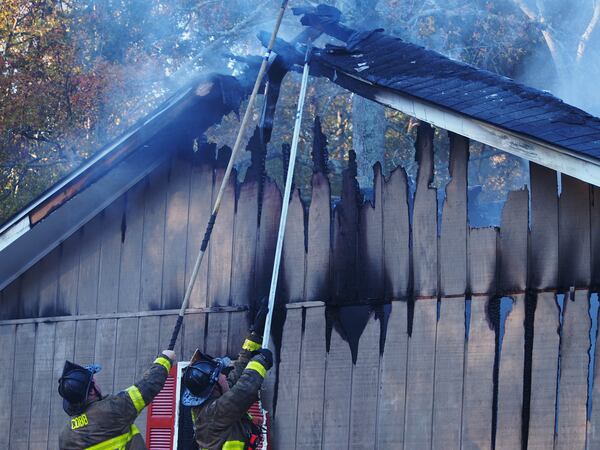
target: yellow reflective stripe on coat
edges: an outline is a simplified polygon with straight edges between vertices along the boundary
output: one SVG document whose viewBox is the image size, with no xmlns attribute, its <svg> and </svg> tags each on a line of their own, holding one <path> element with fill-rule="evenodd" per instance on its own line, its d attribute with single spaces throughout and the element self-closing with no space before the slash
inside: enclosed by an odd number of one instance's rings
<svg viewBox="0 0 600 450">
<path fill-rule="evenodd" d="M 132 440 L 134 436 L 140 433 L 139 429 L 135 425 L 131 425 L 130 431 L 129 432 L 92 446 L 87 448 L 86 450 L 124 450 L 127 444 Z"/>
<path fill-rule="evenodd" d="M 226 441 L 223 446 L 221 450 L 244 450 L 245 447 L 245 443 L 241 441 Z"/>
<path fill-rule="evenodd" d="M 254 361 L 250 361 L 246 367 L 247 370 L 253 370 L 257 372 L 264 378 L 266 374 L 266 370 L 264 366 L 260 363 L 257 361 L 252 360 Z"/>
<path fill-rule="evenodd" d="M 242 349 L 247 350 L 251 352 L 257 350 L 261 348 L 261 344 L 259 343 L 257 343 L 249 339 L 246 339 L 243 344 Z"/>
<path fill-rule="evenodd" d="M 161 356 L 160 356 L 155 359 L 154 363 L 158 364 L 162 366 L 169 372 L 171 368 L 171 364 L 170 360 L 165 357 Z"/>
<path fill-rule="evenodd" d="M 135 385 L 134 385 L 127 388 L 126 391 L 129 395 L 133 404 L 139 414 L 143 409 L 146 406 L 144 400 L 140 391 Z"/>
</svg>

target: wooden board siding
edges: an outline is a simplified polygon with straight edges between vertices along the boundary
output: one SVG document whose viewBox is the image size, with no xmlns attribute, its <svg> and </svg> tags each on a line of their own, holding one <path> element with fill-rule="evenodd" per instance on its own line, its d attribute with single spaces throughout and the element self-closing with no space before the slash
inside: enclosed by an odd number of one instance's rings
<svg viewBox="0 0 600 450">
<path fill-rule="evenodd" d="M 324 173 L 316 173 L 312 179 L 312 196 L 308 215 L 306 271 L 305 294 L 305 301 L 328 299 L 330 281 L 331 225 L 331 206 L 329 181 Z"/>
<path fill-rule="evenodd" d="M 522 438 L 521 434 L 522 426 L 524 349 L 524 335 L 525 301 L 524 295 L 516 295 L 513 299 L 512 309 L 505 320 L 503 341 L 500 359 L 498 382 L 498 402 L 496 432 L 496 449 L 510 449 L 519 448 Z"/>
<path fill-rule="evenodd" d="M 589 331 L 590 324 L 588 294 L 587 290 L 577 290 L 571 300 L 565 296 L 564 305 L 564 315 L 560 345 L 560 376 L 558 390 L 558 408 L 557 431 L 555 442 L 555 449 L 585 449 L 586 435 L 586 414 L 588 363 Z"/>
<path fill-rule="evenodd" d="M 384 351 L 380 363 L 379 387 L 378 400 L 376 446 L 381 449 L 390 448 L 402 449 L 404 444 L 404 426 L 406 391 L 406 381 L 408 346 L 407 321 L 407 302 L 394 302 L 390 313 Z"/>
<path fill-rule="evenodd" d="M 535 316 L 531 382 L 532 386 L 530 406 L 530 415 L 528 445 L 528 449 L 543 449 L 552 448 L 554 440 L 556 388 L 558 364 L 559 348 L 559 311 L 554 292 L 547 292 L 538 294 Z"/>
<path fill-rule="evenodd" d="M 410 276 L 410 253 L 409 246 L 410 232 L 407 191 L 408 190 L 406 174 L 402 168 L 398 168 L 390 174 L 388 181 L 383 184 L 383 191 L 381 196 L 383 213 L 383 228 L 385 283 L 385 291 L 386 299 L 405 299 L 408 293 Z"/>
<path fill-rule="evenodd" d="M 298 418 L 297 413 L 300 367 L 300 356 L 302 349 L 302 308 L 288 310 L 284 329 L 279 370 L 279 377 L 283 382 L 279 384 L 279 389 L 276 415 L 274 419 L 274 446 L 279 449 L 294 449 L 296 445 L 297 422 Z"/>
<path fill-rule="evenodd" d="M 559 201 L 554 171 L 531 165 L 531 200 L 526 190 L 509 193 L 498 228 L 471 229 L 467 222 L 467 140 L 451 134 L 450 175 L 438 230 L 437 192 L 429 186 L 432 172 L 431 129 L 420 126 L 417 156 L 420 164 L 411 224 L 406 173 L 398 168 L 386 181 L 376 165 L 373 202 L 366 204 L 357 190 L 352 152 L 344 175 L 341 201 L 331 207 L 329 180 L 320 172 L 313 175 L 312 198 L 306 211 L 296 191 L 290 207 L 279 298 L 288 304 L 279 368 L 270 371 L 262 400 L 272 411 L 275 448 L 460 448 L 491 448 L 494 387 L 495 333 L 489 325 L 489 298 L 509 294 L 515 302 L 507 319 L 498 370 L 496 448 L 520 447 L 522 412 L 527 388 L 526 317 L 533 320 L 530 414 L 528 444 L 529 449 L 596 447 L 600 409 L 596 407 L 586 425 L 587 377 L 590 322 L 587 295 L 597 287 L 600 212 L 597 190 L 565 176 Z M 167 161 L 46 256 L 0 294 L 0 338 L 11 367 L 1 368 L 0 400 L 10 406 L 0 413 L 0 427 L 9 431 L 0 437 L 0 448 L 56 448 L 57 436 L 67 419 L 55 390 L 65 359 L 104 366 L 97 378 L 106 393 L 121 390 L 139 378 L 159 350 L 167 346 L 223 171 L 223 163 L 188 155 Z M 261 200 L 257 176 L 239 186 L 229 185 L 207 257 L 203 261 L 176 350 L 179 359 L 186 361 L 197 347 L 211 354 L 236 356 L 250 321 L 249 310 L 269 289 L 282 196 L 275 183 L 267 179 Z M 360 337 L 355 365 L 347 339 L 334 327 L 330 331 L 330 348 L 326 349 L 332 306 L 368 302 L 378 311 L 390 311 L 386 328 L 380 316 L 370 318 Z M 567 300 L 560 342 L 556 290 L 576 285 L 575 302 Z M 535 312 L 525 308 L 525 291 L 538 298 Z M 556 443 L 554 433 L 556 394 L 560 403 Z M 41 433 L 21 433 L 17 423 Z M 593 397 L 600 397 L 600 382 L 595 381 Z M 144 412 L 136 423 L 145 430 Z M 33 398 L 39 399 L 38 408 L 30 408 Z M 557 386 L 560 347 L 561 378 Z M 594 379 L 598 381 L 600 370 L 596 363 Z M 262 200 L 260 224 L 257 215 Z"/>
<path fill-rule="evenodd" d="M 434 390 L 435 360 L 437 300 L 433 299 L 422 299 L 415 302 L 412 334 L 409 339 L 408 350 L 406 396 L 406 402 L 404 426 L 405 445 L 407 449 L 427 447 L 431 446 Z"/>
<path fill-rule="evenodd" d="M 435 367 L 433 400 L 432 449 L 460 448 L 461 436 L 463 401 L 464 356 L 465 352 L 465 329 L 464 325 L 465 309 L 465 298 L 442 298 L 440 305 L 440 315 L 437 325 L 435 352 Z"/>
<path fill-rule="evenodd" d="M 465 363 L 463 401 L 462 434 L 462 449 L 491 449 L 492 413 L 493 381 L 492 379 L 495 349 L 495 335 L 488 323 L 486 310 L 488 298 L 484 296 L 472 297 L 471 304 L 470 327 L 468 340 L 465 352 Z"/>
</svg>

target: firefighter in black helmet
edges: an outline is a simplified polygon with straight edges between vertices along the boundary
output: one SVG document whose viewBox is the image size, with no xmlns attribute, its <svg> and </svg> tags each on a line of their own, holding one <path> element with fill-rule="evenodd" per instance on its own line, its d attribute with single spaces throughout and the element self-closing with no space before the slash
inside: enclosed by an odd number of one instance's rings
<svg viewBox="0 0 600 450">
<path fill-rule="evenodd" d="M 94 450 L 112 449 L 143 450 L 147 448 L 141 435 L 134 422 L 139 414 L 161 390 L 166 380 L 171 367 L 176 361 L 175 352 L 166 349 L 157 357 L 152 365 L 144 374 L 141 380 L 115 395 L 103 396 L 100 388 L 93 375 L 101 369 L 98 365 L 82 366 L 66 361 L 59 383 L 58 391 L 63 399 L 63 409 L 72 418 L 59 435 L 59 449 L 64 450 L 79 450 L 83 449 Z"/>
<path fill-rule="evenodd" d="M 231 371 L 226 376 L 224 372 L 231 368 L 229 358 L 213 358 L 196 350 L 189 366 L 184 370 L 183 379 L 184 390 L 182 398 L 183 405 L 192 407 L 192 418 L 194 422 L 194 437 L 200 449 L 208 449 L 245 450 L 253 446 L 261 432 L 252 422 L 247 410 L 258 398 L 258 394 L 267 371 L 273 366 L 273 359 L 271 351 L 267 349 L 261 349 L 261 344 L 267 310 L 266 298 L 262 303 L 254 322 Z"/>
</svg>

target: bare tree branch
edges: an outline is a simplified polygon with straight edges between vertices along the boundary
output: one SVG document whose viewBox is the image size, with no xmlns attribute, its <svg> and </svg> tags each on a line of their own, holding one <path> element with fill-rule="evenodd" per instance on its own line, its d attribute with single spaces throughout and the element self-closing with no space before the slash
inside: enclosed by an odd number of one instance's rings
<svg viewBox="0 0 600 450">
<path fill-rule="evenodd" d="M 584 32 L 581 36 L 579 42 L 577 50 L 576 63 L 579 64 L 585 52 L 586 46 L 589 40 L 592 33 L 596 27 L 600 19 L 600 1 L 594 0 L 593 13 L 589 23 Z"/>
</svg>

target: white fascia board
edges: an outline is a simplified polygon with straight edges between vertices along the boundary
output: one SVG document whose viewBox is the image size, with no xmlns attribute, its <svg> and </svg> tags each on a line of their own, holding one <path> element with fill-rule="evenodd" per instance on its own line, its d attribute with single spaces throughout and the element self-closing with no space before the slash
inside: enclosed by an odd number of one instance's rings
<svg viewBox="0 0 600 450">
<path fill-rule="evenodd" d="M 0 252 L 21 236 L 31 229 L 29 216 L 24 216 L 20 221 L 16 222 L 2 234 L 0 236 Z"/>
</svg>

